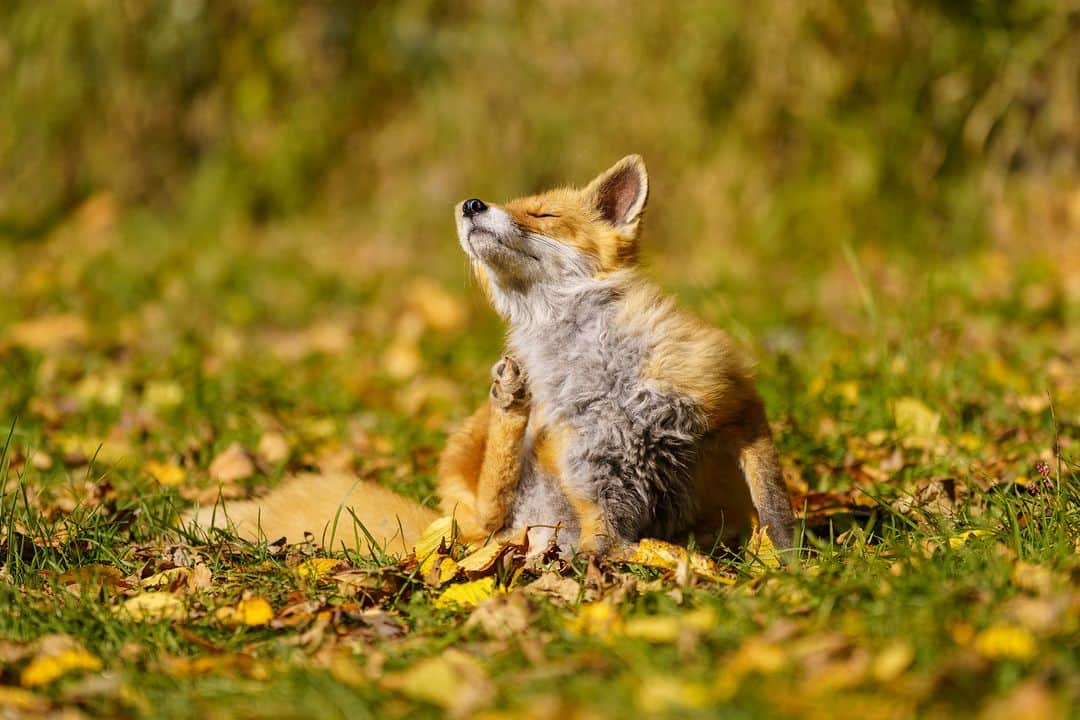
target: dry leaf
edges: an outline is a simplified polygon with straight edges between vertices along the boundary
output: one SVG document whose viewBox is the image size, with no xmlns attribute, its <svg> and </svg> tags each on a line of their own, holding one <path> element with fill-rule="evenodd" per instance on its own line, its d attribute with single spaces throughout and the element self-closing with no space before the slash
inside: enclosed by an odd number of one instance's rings
<svg viewBox="0 0 1080 720">
<path fill-rule="evenodd" d="M 1032 659 L 1036 653 L 1036 643 L 1031 633 L 1022 627 L 998 624 L 987 628 L 976 635 L 974 641 L 974 647 L 979 654 L 989 659 L 1028 660 Z"/>
<path fill-rule="evenodd" d="M 895 400 L 892 404 L 893 419 L 905 445 L 912 447 L 924 448 L 929 446 L 937 434 L 941 418 L 940 414 L 936 413 L 921 401 L 912 397 L 902 397 Z"/>
<path fill-rule="evenodd" d="M 620 560 L 626 562 L 679 572 L 680 567 L 685 567 L 700 577 L 713 581 L 733 585 L 734 579 L 721 574 L 719 567 L 715 561 L 699 553 L 692 553 L 680 546 L 659 539 L 644 538 L 628 549 Z"/>
<path fill-rule="evenodd" d="M 255 466 L 247 452 L 239 443 L 233 443 L 212 461 L 208 471 L 211 478 L 221 483 L 227 484 L 251 477 L 255 471 Z"/>
<path fill-rule="evenodd" d="M 163 486 L 176 486 L 182 484 L 185 479 L 185 472 L 178 464 L 170 462 L 163 463 L 155 460 L 151 460 L 146 463 L 144 467 L 145 471 L 156 481 Z"/>
<path fill-rule="evenodd" d="M 84 343 L 88 336 L 88 326 L 81 316 L 71 314 L 57 314 L 25 320 L 10 327 L 8 334 L 9 339 L 13 344 L 40 351 L 51 351 L 61 349 L 66 346 Z"/>
<path fill-rule="evenodd" d="M 405 295 L 409 304 L 423 319 L 427 325 L 436 330 L 446 332 L 458 329 L 462 326 L 466 318 L 465 306 L 459 298 L 447 292 L 442 286 L 427 278 L 419 278 L 411 283 L 405 290 Z"/>
<path fill-rule="evenodd" d="M 529 628 L 531 616 L 528 601 L 521 591 L 504 595 L 496 596 L 479 604 L 470 616 L 465 625 L 466 628 L 479 627 L 489 636 L 498 639 L 506 639 L 526 632 Z"/>
<path fill-rule="evenodd" d="M 317 580 L 328 575 L 344 565 L 343 561 L 331 558 L 311 558 L 298 565 L 295 569 L 297 576 L 306 580 Z"/>
<path fill-rule="evenodd" d="M 226 624 L 236 626 L 260 626 L 268 624 L 274 617 L 274 612 L 268 601 L 262 598 L 255 597 L 241 600 L 235 607 L 226 606 L 219 608 L 215 613 L 215 618 Z"/>
<path fill-rule="evenodd" d="M 601 635 L 610 636 L 621 631 L 623 622 L 615 607 L 606 601 L 597 601 L 581 605 L 577 615 L 569 619 L 567 623 L 567 628 L 570 632 L 580 635 Z"/>
<path fill-rule="evenodd" d="M 139 581 L 139 586 L 145 590 L 150 590 L 171 589 L 179 582 L 186 584 L 191 573 L 191 569 L 186 567 L 176 567 L 152 575 Z"/>
<path fill-rule="evenodd" d="M 454 521 L 452 517 L 448 516 L 436 519 L 428 526 L 413 546 L 413 555 L 419 560 L 423 560 L 435 552 L 441 547 L 449 548 L 454 538 Z"/>
<path fill-rule="evenodd" d="M 384 688 L 398 692 L 412 699 L 433 704 L 449 712 L 452 717 L 466 717 L 495 701 L 495 688 L 478 662 L 470 656 L 458 650 L 450 648 L 439 655 L 416 662 L 404 670 L 384 676 L 381 683 Z"/>
<path fill-rule="evenodd" d="M 712 695 L 707 687 L 701 683 L 684 681 L 673 677 L 657 675 L 651 675 L 634 679 L 638 707 L 649 716 L 659 716 L 676 709 L 703 709 L 712 701 Z"/>
<path fill-rule="evenodd" d="M 581 585 L 572 578 L 566 577 L 553 572 L 547 572 L 523 588 L 526 594 L 560 601 L 566 604 L 575 604 L 581 596 Z"/>
<path fill-rule="evenodd" d="M 747 560 L 751 565 L 752 573 L 755 568 L 759 571 L 764 568 L 777 569 L 781 567 L 780 557 L 779 553 L 773 544 L 765 526 L 761 526 L 754 529 L 747 546 Z"/>
<path fill-rule="evenodd" d="M 914 660 L 915 656 L 914 648 L 906 641 L 898 640 L 882 649 L 874 658 L 871 665 L 871 675 L 880 683 L 887 684 L 896 680 L 911 664 Z"/>
<path fill-rule="evenodd" d="M 948 538 L 948 542 L 951 549 L 958 549 L 965 545 L 971 538 L 976 538 L 988 536 L 993 536 L 993 531 L 982 529 L 975 529 L 961 532 Z"/>
<path fill-rule="evenodd" d="M 476 606 L 480 602 L 490 598 L 498 592 L 494 576 L 450 586 L 434 599 L 435 606 L 440 608 L 457 607 L 467 608 Z"/>
<path fill-rule="evenodd" d="M 23 670 L 20 676 L 20 684 L 25 687 L 37 687 L 51 683 L 68 672 L 77 670 L 90 671 L 102 670 L 103 664 L 99 658 L 81 649 L 74 648 L 65 650 L 53 655 L 46 655 L 35 657 Z"/>
<path fill-rule="evenodd" d="M 703 608 L 686 613 L 673 615 L 638 616 L 626 619 L 620 632 L 625 636 L 657 643 L 673 643 L 685 633 L 699 633 L 708 631 L 716 626 L 717 620 L 715 612 L 710 608 Z"/>
<path fill-rule="evenodd" d="M 181 598 L 169 592 L 146 592 L 127 599 L 116 610 L 117 614 L 133 621 L 140 622 L 173 621 L 183 619 L 186 615 L 185 605 Z"/>
<path fill-rule="evenodd" d="M 14 711 L 18 713 L 24 712 L 31 716 L 43 716 L 49 705 L 48 700 L 24 689 L 16 687 L 0 685 L 0 710 Z M 15 714 L 11 717 L 24 717 L 19 714 Z"/>
<path fill-rule="evenodd" d="M 286 461 L 290 454 L 290 449 L 287 441 L 285 437 L 282 433 L 274 431 L 267 431 L 261 436 L 257 447 L 257 455 L 267 463 L 272 465 L 276 465 Z"/>
</svg>

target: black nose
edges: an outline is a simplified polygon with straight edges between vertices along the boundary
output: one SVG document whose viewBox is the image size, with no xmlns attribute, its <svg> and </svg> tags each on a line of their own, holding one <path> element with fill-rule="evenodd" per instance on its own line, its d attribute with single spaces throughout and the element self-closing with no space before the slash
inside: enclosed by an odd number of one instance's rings
<svg viewBox="0 0 1080 720">
<path fill-rule="evenodd" d="M 487 210 L 487 205 L 479 199 L 474 198 L 466 200 L 463 204 L 463 212 L 466 217 L 471 217 Z"/>
</svg>

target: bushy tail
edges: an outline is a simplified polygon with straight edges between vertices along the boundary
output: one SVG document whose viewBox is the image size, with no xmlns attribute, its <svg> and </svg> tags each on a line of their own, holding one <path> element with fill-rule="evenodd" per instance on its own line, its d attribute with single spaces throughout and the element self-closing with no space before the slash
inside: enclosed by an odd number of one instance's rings
<svg viewBox="0 0 1080 720">
<path fill-rule="evenodd" d="M 275 540 L 285 535 L 290 542 L 301 542 L 307 533 L 311 533 L 317 543 L 331 549 L 339 549 L 344 546 L 364 551 L 369 550 L 373 539 L 376 549 L 395 555 L 407 554 L 424 529 L 437 518 L 437 513 L 380 485 L 343 474 L 321 475 L 303 474 L 288 478 L 264 497 L 245 501 L 225 501 L 187 513 L 182 521 L 185 526 L 195 525 L 204 531 L 213 528 L 229 528 L 241 537 L 252 541 Z"/>
</svg>

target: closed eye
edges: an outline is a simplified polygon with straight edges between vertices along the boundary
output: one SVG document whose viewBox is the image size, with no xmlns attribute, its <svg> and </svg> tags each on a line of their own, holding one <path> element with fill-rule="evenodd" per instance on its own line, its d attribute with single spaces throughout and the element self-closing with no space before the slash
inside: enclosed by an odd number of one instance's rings
<svg viewBox="0 0 1080 720">
<path fill-rule="evenodd" d="M 559 215 L 550 213 L 537 213 L 529 212 L 528 215 L 534 218 L 555 218 L 560 217 Z"/>
</svg>

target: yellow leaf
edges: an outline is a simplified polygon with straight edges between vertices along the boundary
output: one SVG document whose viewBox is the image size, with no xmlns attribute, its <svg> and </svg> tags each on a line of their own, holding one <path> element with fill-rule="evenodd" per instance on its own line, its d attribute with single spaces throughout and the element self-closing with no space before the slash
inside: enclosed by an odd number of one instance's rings
<svg viewBox="0 0 1080 720">
<path fill-rule="evenodd" d="M 413 546 L 413 554 L 418 560 L 423 560 L 444 545 L 449 548 L 454 536 L 454 521 L 452 517 L 447 516 L 436 519 L 428 526 Z"/>
<path fill-rule="evenodd" d="M 895 424 L 899 433 L 907 438 L 924 441 L 934 437 L 937 433 L 940 424 L 941 416 L 921 401 L 912 397 L 902 397 L 894 400 L 892 410 Z"/>
<path fill-rule="evenodd" d="M 700 683 L 684 681 L 671 677 L 659 675 L 650 675 L 634 680 L 639 708 L 650 716 L 662 714 L 666 711 L 678 708 L 691 709 L 700 709 L 706 707 L 712 698 L 707 687 Z"/>
<path fill-rule="evenodd" d="M 691 612 L 677 615 L 645 616 L 629 618 L 623 624 L 622 632 L 625 636 L 658 643 L 667 643 L 674 642 L 686 631 L 704 632 L 716 625 L 716 613 L 709 608 L 702 608 Z"/>
<path fill-rule="evenodd" d="M 53 655 L 45 655 L 34 658 L 23 670 L 20 677 L 20 683 L 25 687 L 37 687 L 51 683 L 66 673 L 75 670 L 98 671 L 103 667 L 102 660 L 84 650 L 74 648 L 65 650 Z"/>
<path fill-rule="evenodd" d="M 0 685 L 0 709 L 7 709 L 29 713 L 39 713 L 43 714 L 49 704 L 47 700 L 21 688 Z M 21 715 L 14 715 L 14 717 L 21 717 Z"/>
<path fill-rule="evenodd" d="M 748 561 L 754 562 L 753 567 L 759 568 L 763 564 L 766 568 L 777 569 L 781 566 L 779 555 L 768 534 L 766 526 L 761 526 L 754 529 L 748 544 Z"/>
<path fill-rule="evenodd" d="M 148 592 L 128 598 L 115 612 L 129 619 L 138 622 L 170 621 L 183 619 L 186 615 L 184 604 L 180 597 L 168 592 Z"/>
<path fill-rule="evenodd" d="M 447 582 L 456 576 L 460 567 L 450 556 L 432 553 L 422 562 L 420 567 L 421 577 L 430 585 L 436 588 Z"/>
<path fill-rule="evenodd" d="M 626 562 L 675 571 L 683 564 L 696 574 L 707 579 L 733 585 L 734 580 L 721 574 L 719 567 L 713 560 L 699 553 L 690 553 L 684 548 L 668 542 L 651 538 L 643 538 L 623 557 Z"/>
<path fill-rule="evenodd" d="M 164 463 L 154 460 L 146 462 L 144 470 L 162 486 L 176 486 L 182 484 L 185 478 L 184 470 L 177 464 L 171 462 Z"/>
<path fill-rule="evenodd" d="M 883 684 L 895 681 L 911 664 L 915 656 L 914 650 L 910 643 L 903 640 L 898 640 L 882 649 L 875 657 L 872 663 L 871 672 L 874 678 Z"/>
<path fill-rule="evenodd" d="M 623 622 L 616 609 L 609 603 L 601 601 L 596 601 L 581 605 L 578 614 L 567 621 L 567 629 L 578 635 L 610 635 L 621 632 L 623 626 Z"/>
<path fill-rule="evenodd" d="M 296 569 L 297 576 L 303 579 L 310 580 L 317 580 L 328 575 L 341 565 L 342 561 L 331 558 L 312 558 L 300 564 Z"/>
<path fill-rule="evenodd" d="M 140 587 L 148 590 L 167 589 L 171 587 L 180 579 L 187 580 L 191 573 L 191 569 L 184 567 L 177 567 L 157 573 L 153 575 L 143 579 L 139 583 Z"/>
<path fill-rule="evenodd" d="M 1036 655 L 1036 644 L 1032 635 L 1025 629 L 1017 626 L 1001 625 L 994 625 L 977 634 L 974 641 L 974 646 L 977 652 L 989 659 L 1029 660 Z"/>
<path fill-rule="evenodd" d="M 463 717 L 493 701 L 495 693 L 494 687 L 481 666 L 475 659 L 461 651 L 451 648 L 439 655 L 416 662 L 404 670 L 384 676 L 381 683 L 384 688 L 398 692 L 412 699 L 432 704 L 450 711 L 455 717 Z"/>
<path fill-rule="evenodd" d="M 455 607 L 473 607 L 483 600 L 490 598 L 497 593 L 495 578 L 490 576 L 477 580 L 450 586 L 434 599 L 435 606 L 440 608 Z"/>
<path fill-rule="evenodd" d="M 146 386 L 143 393 L 144 402 L 150 407 L 159 410 L 173 408 L 183 403 L 183 387 L 175 381 L 149 381 Z"/>
<path fill-rule="evenodd" d="M 846 381 L 836 383 L 833 388 L 834 395 L 842 399 L 848 405 L 853 406 L 858 404 L 859 396 L 859 384 L 855 381 Z"/>
<path fill-rule="evenodd" d="M 983 529 L 976 529 L 974 530 L 968 530 L 949 537 L 948 542 L 951 549 L 957 549 L 965 545 L 969 539 L 993 535 L 991 531 Z"/>
<path fill-rule="evenodd" d="M 268 624 L 274 617 L 273 609 L 267 600 L 257 597 L 242 600 L 234 607 L 221 607 L 215 613 L 215 617 L 220 621 L 229 625 L 240 626 L 260 626 Z"/>
</svg>

